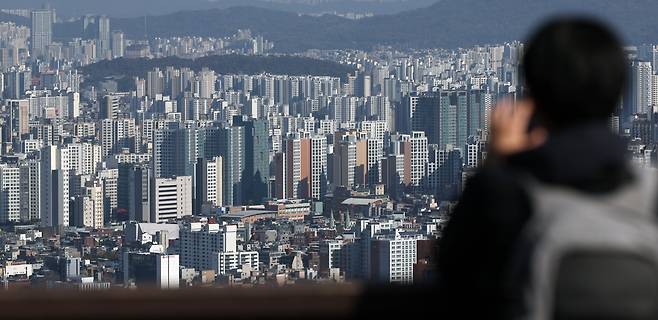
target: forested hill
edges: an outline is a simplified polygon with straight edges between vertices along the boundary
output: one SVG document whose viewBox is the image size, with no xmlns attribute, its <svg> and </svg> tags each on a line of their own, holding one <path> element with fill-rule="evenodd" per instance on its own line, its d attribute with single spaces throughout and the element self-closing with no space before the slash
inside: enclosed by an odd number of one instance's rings
<svg viewBox="0 0 658 320">
<path fill-rule="evenodd" d="M 176 57 L 149 59 L 129 59 L 123 58 L 112 60 L 106 60 L 89 65 L 80 69 L 89 82 L 96 82 L 108 77 L 115 76 L 130 78 L 137 76 L 144 77 L 147 72 L 157 67 L 163 69 L 169 66 L 180 68 L 186 67 L 198 71 L 205 67 L 221 74 L 258 74 L 262 73 L 296 75 L 321 75 L 345 78 L 347 74 L 355 72 L 352 68 L 334 62 L 293 56 L 257 56 L 235 55 L 206 56 L 198 59 L 184 59 Z"/>
</svg>

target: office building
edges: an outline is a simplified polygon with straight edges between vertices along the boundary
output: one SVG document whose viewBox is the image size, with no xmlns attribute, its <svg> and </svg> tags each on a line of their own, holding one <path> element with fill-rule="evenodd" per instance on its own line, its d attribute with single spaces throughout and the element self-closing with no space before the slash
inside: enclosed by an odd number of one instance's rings
<svg viewBox="0 0 658 320">
<path fill-rule="evenodd" d="M 284 198 L 291 199 L 305 199 L 309 197 L 310 187 L 310 141 L 304 134 L 296 133 L 289 136 L 283 140 L 283 149 L 285 156 L 284 162 L 285 166 L 279 174 L 277 183 L 285 186 L 286 193 Z"/>
<path fill-rule="evenodd" d="M 118 169 L 104 169 L 98 171 L 97 175 L 101 182 L 103 187 L 104 201 L 104 213 L 105 221 L 109 221 L 112 219 L 117 219 L 116 211 L 118 202 Z"/>
<path fill-rule="evenodd" d="M 155 130 L 153 138 L 153 155 L 152 155 L 155 177 L 193 176 L 194 172 L 194 165 L 197 158 L 197 132 L 196 128 L 190 127 L 191 128 L 179 127 L 177 128 L 164 128 Z"/>
<path fill-rule="evenodd" d="M 112 57 L 116 59 L 116 58 L 120 58 L 124 56 L 125 48 L 125 36 L 123 32 L 119 31 L 113 31 L 111 37 L 111 45 Z"/>
<path fill-rule="evenodd" d="M 79 227 L 85 227 L 95 229 L 99 229 L 104 227 L 104 200 L 103 189 L 100 181 L 89 181 L 82 188 L 82 194 L 75 196 L 71 202 L 71 207 L 72 225 Z"/>
<path fill-rule="evenodd" d="M 192 208 L 192 176 L 180 176 L 169 178 L 157 178 L 152 179 L 151 194 L 151 211 L 150 222 L 156 223 L 165 222 L 171 219 L 181 218 L 185 216 L 193 215 Z"/>
<path fill-rule="evenodd" d="M 43 57 L 46 55 L 48 47 L 52 43 L 54 16 L 53 11 L 48 9 L 39 9 L 31 11 L 31 55 L 37 57 Z"/>
<path fill-rule="evenodd" d="M 180 231 L 180 245 L 181 265 L 187 267 L 194 268 L 199 271 L 216 269 L 217 265 L 213 264 L 213 259 L 217 260 L 216 253 L 232 253 L 237 252 L 237 225 L 225 225 L 203 222 L 193 222 L 183 226 Z"/>
<path fill-rule="evenodd" d="M 41 175 L 40 171 L 41 169 L 40 161 L 35 159 L 30 159 L 20 163 L 20 218 L 22 222 L 32 222 L 40 220 L 41 216 L 41 205 L 40 196 L 41 187 L 40 183 Z"/>
<path fill-rule="evenodd" d="M 4 75 L 4 97 L 8 99 L 21 99 L 25 98 L 25 92 L 31 88 L 31 70 L 22 66 L 20 67 L 13 67 L 8 70 Z M 34 116 L 40 115 L 40 113 L 30 113 Z"/>
<path fill-rule="evenodd" d="M 57 146 L 47 146 L 41 149 L 41 153 L 40 183 L 41 189 L 40 193 L 41 211 L 41 224 L 46 227 L 65 226 L 69 226 L 69 168 L 68 153 L 66 149 L 62 149 Z"/>
<path fill-rule="evenodd" d="M 105 95 L 102 100 L 101 107 L 99 113 L 99 119 L 118 119 L 119 109 L 120 97 L 116 95 Z"/>
<path fill-rule="evenodd" d="M 179 255 L 171 255 L 159 253 L 124 252 L 122 256 L 123 269 L 122 269 L 124 286 L 135 286 L 140 288 L 178 289 L 180 284 L 180 260 Z"/>
<path fill-rule="evenodd" d="M 309 138 L 310 150 L 310 182 L 309 184 L 310 190 L 309 194 L 311 199 L 320 200 L 326 195 L 328 181 L 327 178 L 328 173 L 327 170 L 327 138 L 323 135 L 314 135 Z"/>
<path fill-rule="evenodd" d="M 206 69 L 204 69 L 199 72 L 198 80 L 199 82 L 199 97 L 203 99 L 213 98 L 212 97 L 215 92 L 215 84 L 217 78 L 214 71 Z"/>
<path fill-rule="evenodd" d="M 365 172 L 367 184 L 372 186 L 381 182 L 381 160 L 383 156 L 383 141 L 376 139 L 367 139 L 366 142 L 367 147 L 366 158 L 366 172 Z"/>
<path fill-rule="evenodd" d="M 385 283 L 412 284 L 414 279 L 413 267 L 417 260 L 417 237 L 402 237 L 398 231 L 394 236 L 376 238 L 371 241 L 371 261 L 372 279 L 377 282 Z"/>
<path fill-rule="evenodd" d="M 99 44 L 97 52 L 99 61 L 110 57 L 111 49 L 111 41 L 110 22 L 110 18 L 106 16 L 100 16 L 97 21 L 98 29 L 98 42 Z"/>
<path fill-rule="evenodd" d="M 223 173 L 223 198 L 224 204 L 229 206 L 240 205 L 244 203 L 243 197 L 245 192 L 245 180 L 244 173 L 246 169 L 245 148 L 245 127 L 238 126 L 222 128 L 219 132 L 219 154 L 222 158 L 224 168 Z"/>
<path fill-rule="evenodd" d="M 246 120 L 241 117 L 234 118 L 234 125 L 244 127 L 244 147 L 245 169 L 243 177 L 245 193 L 243 197 L 243 202 L 248 203 L 259 203 L 269 196 L 268 188 L 270 173 L 270 152 L 268 123 L 268 119 L 252 119 Z"/>
<path fill-rule="evenodd" d="M 10 122 L 12 135 L 16 137 L 18 141 L 22 140 L 23 135 L 29 134 L 29 100 L 9 100 L 8 104 L 10 108 L 11 121 Z"/>
<path fill-rule="evenodd" d="M 197 161 L 195 197 L 195 205 L 194 209 L 196 214 L 203 212 L 203 208 L 207 206 L 214 207 L 219 207 L 223 206 L 223 162 L 222 157 L 217 156 L 209 160 L 205 159 L 200 159 Z"/>
<path fill-rule="evenodd" d="M 135 144 L 136 132 L 135 119 L 130 118 L 128 119 L 104 119 L 101 123 L 101 132 L 102 154 L 103 158 L 113 154 L 120 153 L 124 150 L 135 151 Z"/>
<path fill-rule="evenodd" d="M 440 148 L 436 145 L 429 145 L 428 148 L 427 172 L 426 185 L 429 191 L 436 195 L 437 200 L 448 201 L 457 201 L 461 192 L 462 186 L 462 159 L 461 150 L 450 145 L 445 148 Z"/>
<path fill-rule="evenodd" d="M 343 246 L 343 242 L 339 240 L 326 240 L 320 243 L 320 261 L 319 272 L 328 272 L 332 269 L 336 268 L 340 268 L 342 264 L 341 259 L 342 254 L 341 250 Z"/>
<path fill-rule="evenodd" d="M 213 269 L 217 275 L 226 275 L 227 273 L 241 269 L 246 266 L 252 270 L 250 271 L 259 271 L 259 254 L 255 251 L 243 251 L 239 252 L 222 252 L 212 253 L 211 262 Z"/>
<path fill-rule="evenodd" d="M 336 186 L 352 187 L 356 184 L 358 172 L 361 172 L 361 176 L 363 176 L 365 169 L 365 160 L 362 160 L 362 163 L 358 163 L 358 144 L 362 141 L 357 141 L 355 136 L 349 135 L 351 136 L 344 136 L 341 140 L 334 143 L 334 155 L 333 159 L 334 163 L 333 168 L 334 168 L 333 173 L 332 183 Z"/>
<path fill-rule="evenodd" d="M 0 223 L 5 223 L 19 222 L 21 218 L 21 192 L 20 168 L 18 165 L 0 164 Z"/>
<path fill-rule="evenodd" d="M 146 222 L 150 222 L 151 198 L 150 186 L 153 178 L 152 171 L 148 163 L 120 163 L 118 170 L 119 174 L 118 178 L 117 203 L 118 207 L 117 210 L 121 216 L 126 216 L 129 221 Z"/>
<path fill-rule="evenodd" d="M 481 90 L 468 91 L 458 90 L 456 91 L 442 91 L 430 93 L 419 96 L 417 100 L 410 98 L 408 107 L 414 109 L 411 118 L 411 131 L 425 131 L 429 144 L 437 144 L 444 148 L 447 144 L 456 145 L 464 145 L 468 136 L 476 134 L 477 130 L 488 125 L 488 112 L 492 107 L 491 95 Z"/>
</svg>

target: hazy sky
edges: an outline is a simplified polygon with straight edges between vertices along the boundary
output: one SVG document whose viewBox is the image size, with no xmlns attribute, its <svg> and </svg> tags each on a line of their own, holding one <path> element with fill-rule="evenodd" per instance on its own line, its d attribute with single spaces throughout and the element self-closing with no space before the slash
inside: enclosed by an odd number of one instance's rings
<svg viewBox="0 0 658 320">
<path fill-rule="evenodd" d="M 169 0 L 54 0 L 49 1 L 39 0 L 1 0 L 0 8 L 33 8 L 40 7 L 45 3 L 56 9 L 61 17 L 76 17 L 86 14 L 105 14 L 117 17 L 126 17 L 146 15 L 158 15 L 183 10 L 193 10 L 241 5 L 256 5 L 273 9 L 288 10 L 306 13 L 314 13 L 330 11 L 348 12 L 353 11 L 359 12 L 392 13 L 427 6 L 436 1 L 433 0 L 326 0 L 320 4 L 313 5 L 309 4 L 318 1 L 300 0 Z"/>
</svg>

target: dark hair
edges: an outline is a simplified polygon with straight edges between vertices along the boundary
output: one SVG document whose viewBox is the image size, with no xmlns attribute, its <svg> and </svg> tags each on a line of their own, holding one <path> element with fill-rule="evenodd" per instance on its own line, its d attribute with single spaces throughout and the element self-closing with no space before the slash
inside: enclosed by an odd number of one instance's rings
<svg viewBox="0 0 658 320">
<path fill-rule="evenodd" d="M 534 100 L 539 120 L 550 129 L 558 128 L 586 122 L 605 120 L 612 114 L 618 103 L 626 82 L 626 66 L 624 53 L 620 42 L 616 35 L 601 23 L 589 18 L 559 18 L 550 21 L 539 28 L 527 43 L 522 63 L 527 95 Z"/>
</svg>

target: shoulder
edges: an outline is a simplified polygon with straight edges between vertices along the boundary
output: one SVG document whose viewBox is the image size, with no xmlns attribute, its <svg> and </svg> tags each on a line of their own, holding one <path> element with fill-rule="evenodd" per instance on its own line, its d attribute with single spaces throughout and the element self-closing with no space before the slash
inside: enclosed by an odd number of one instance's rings
<svg viewBox="0 0 658 320">
<path fill-rule="evenodd" d="M 527 202 L 527 196 L 526 189 L 522 181 L 528 174 L 519 170 L 503 166 L 492 166 L 483 168 L 466 182 L 465 188 L 463 193 L 465 197 L 476 197 L 488 201 L 487 204 L 500 205 L 510 205 L 507 200 L 520 200 Z M 462 199 L 463 202 L 468 199 Z"/>
<path fill-rule="evenodd" d="M 461 198 L 451 218 L 457 223 L 479 224 L 498 231 L 515 233 L 515 229 L 520 229 L 531 215 L 532 207 L 529 196 L 522 183 L 523 173 L 513 169 L 501 166 L 484 167 L 467 181 Z"/>
</svg>

